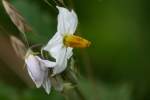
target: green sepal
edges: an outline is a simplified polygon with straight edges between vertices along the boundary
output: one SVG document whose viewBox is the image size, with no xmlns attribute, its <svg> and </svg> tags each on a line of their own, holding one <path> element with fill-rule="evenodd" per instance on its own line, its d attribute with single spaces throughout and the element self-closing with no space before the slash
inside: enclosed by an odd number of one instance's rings
<svg viewBox="0 0 150 100">
<path fill-rule="evenodd" d="M 42 50 L 41 54 L 42 52 L 42 57 L 47 60 L 49 60 L 55 62 L 56 62 L 56 59 L 52 57 L 48 51 L 44 50 Z"/>
</svg>

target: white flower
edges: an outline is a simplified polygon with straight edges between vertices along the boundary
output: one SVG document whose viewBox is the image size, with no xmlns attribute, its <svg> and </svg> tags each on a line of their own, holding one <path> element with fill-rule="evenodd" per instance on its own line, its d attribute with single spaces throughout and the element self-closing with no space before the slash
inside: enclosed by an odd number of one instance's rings
<svg viewBox="0 0 150 100">
<path fill-rule="evenodd" d="M 57 7 L 59 11 L 58 17 L 58 21 L 57 32 L 43 49 L 44 50 L 48 51 L 49 53 L 56 61 L 53 62 L 48 60 L 44 60 L 37 56 L 32 55 L 31 53 L 26 57 L 25 61 L 27 65 L 27 69 L 29 73 L 30 76 L 38 88 L 39 87 L 42 85 L 45 89 L 47 93 L 50 93 L 51 83 L 49 78 L 48 77 L 48 68 L 52 68 L 53 72 L 53 76 L 60 73 L 64 71 L 67 66 L 67 62 L 68 60 L 73 54 L 72 50 L 74 46 L 75 47 L 84 48 L 89 46 L 90 44 L 90 42 L 78 36 L 72 35 L 74 34 L 77 27 L 78 21 L 77 16 L 73 10 L 69 11 L 68 9 L 62 7 L 58 7 L 57 5 Z M 58 84 L 56 84 L 56 90 L 62 90 L 63 87 L 62 86 L 60 81 L 58 79 Z M 53 78 L 52 76 L 51 79 Z"/>
<path fill-rule="evenodd" d="M 25 59 L 25 63 L 27 64 L 27 69 L 29 74 L 31 78 L 34 82 L 35 83 L 37 88 L 38 88 L 42 85 L 47 93 L 49 94 L 51 89 L 51 85 L 50 81 L 48 77 L 48 68 L 50 68 L 56 65 L 55 64 L 54 62 L 51 62 L 47 60 L 42 60 L 40 57 L 32 55 L 33 54 L 29 54 Z"/>
<path fill-rule="evenodd" d="M 58 7 L 57 5 L 57 7 L 59 11 L 58 18 L 58 22 L 57 31 L 56 33 L 48 43 L 43 49 L 49 52 L 51 56 L 55 58 L 56 60 L 56 66 L 54 66 L 53 71 L 53 75 L 59 74 L 60 73 L 65 70 L 65 69 L 67 66 L 67 62 L 69 58 L 73 55 L 72 49 L 75 47 L 80 48 L 84 48 L 89 46 L 90 44 L 90 42 L 89 41 L 82 38 L 78 36 L 73 35 L 75 32 L 77 27 L 78 21 L 77 15 L 76 14 L 73 10 L 69 11 L 68 9 L 62 7 Z"/>
<path fill-rule="evenodd" d="M 67 65 L 67 60 L 71 57 L 73 53 L 72 52 L 72 48 L 70 47 L 65 46 L 64 43 L 64 38 L 65 36 L 74 34 L 75 31 L 77 26 L 78 20 L 76 15 L 74 11 L 73 10 L 69 11 L 68 9 L 60 7 L 57 7 L 59 11 L 58 20 L 57 32 L 56 33 L 53 37 L 44 48 L 44 50 L 48 51 L 51 55 L 53 57 L 56 59 L 56 65 L 53 70 L 53 74 L 56 75 L 54 74 L 60 73 L 65 70 L 65 69 Z"/>
</svg>

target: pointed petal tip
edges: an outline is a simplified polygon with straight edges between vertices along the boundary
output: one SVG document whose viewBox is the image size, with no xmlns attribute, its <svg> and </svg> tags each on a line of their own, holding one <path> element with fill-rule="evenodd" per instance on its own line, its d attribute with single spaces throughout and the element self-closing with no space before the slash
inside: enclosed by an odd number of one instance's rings
<svg viewBox="0 0 150 100">
<path fill-rule="evenodd" d="M 55 7 L 59 10 L 59 14 L 61 12 L 70 12 L 67 8 L 58 6 Z"/>
<path fill-rule="evenodd" d="M 58 6 L 55 7 L 60 11 L 63 9 L 67 9 L 66 8 Z"/>
<path fill-rule="evenodd" d="M 62 7 L 56 6 L 57 9 L 60 9 Z"/>
<path fill-rule="evenodd" d="M 36 87 L 39 88 L 41 87 L 42 83 L 43 82 L 40 82 L 33 80 L 35 84 Z"/>
<path fill-rule="evenodd" d="M 51 85 L 50 78 L 49 80 L 46 76 L 46 78 L 42 85 L 44 89 L 47 94 L 50 94 L 51 90 Z"/>
<path fill-rule="evenodd" d="M 42 86 L 39 84 L 35 84 L 37 88 L 40 88 Z"/>
<path fill-rule="evenodd" d="M 50 94 L 50 90 L 45 90 L 48 95 Z"/>
</svg>

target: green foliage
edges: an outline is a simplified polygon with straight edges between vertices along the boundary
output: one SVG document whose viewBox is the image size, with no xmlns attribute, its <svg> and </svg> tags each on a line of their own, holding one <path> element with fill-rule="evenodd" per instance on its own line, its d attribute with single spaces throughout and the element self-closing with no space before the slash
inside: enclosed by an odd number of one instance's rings
<svg viewBox="0 0 150 100">
<path fill-rule="evenodd" d="M 49 99 L 54 100 L 64 100 L 62 96 L 54 91 L 52 91 L 51 95 L 47 95 L 45 92 L 44 93 L 42 89 L 30 89 L 20 90 L 16 88 L 14 88 L 11 86 L 4 84 L 1 83 L 0 86 L 1 90 L 0 88 L 0 100 L 45 100 Z"/>
<path fill-rule="evenodd" d="M 19 11 L 22 14 L 29 24 L 30 25 L 32 26 L 33 32 L 34 33 L 26 33 L 27 36 L 29 41 L 33 43 L 46 43 L 52 36 L 55 32 L 56 24 L 56 15 L 52 15 L 57 13 L 54 13 L 54 11 L 49 10 L 50 8 L 48 9 L 44 7 L 48 5 L 44 2 L 44 1 L 39 4 L 38 2 L 28 1 L 22 0 L 20 1 L 14 0 L 13 3 Z"/>
<path fill-rule="evenodd" d="M 86 100 L 119 100 L 130 100 L 131 98 L 131 85 L 126 83 L 114 85 L 107 84 L 101 83 L 95 83 L 93 87 L 93 83 L 92 85 L 90 81 L 88 81 L 83 78 L 81 78 L 79 82 L 79 86 L 81 89 L 81 90 L 85 96 Z M 11 86 L 4 84 L 1 83 L 0 86 L 0 100 L 48 100 L 46 99 L 55 100 L 64 100 L 64 97 L 57 92 L 52 89 L 51 94 L 49 95 L 46 94 L 43 89 L 34 89 L 36 88 L 20 90 Z"/>
</svg>

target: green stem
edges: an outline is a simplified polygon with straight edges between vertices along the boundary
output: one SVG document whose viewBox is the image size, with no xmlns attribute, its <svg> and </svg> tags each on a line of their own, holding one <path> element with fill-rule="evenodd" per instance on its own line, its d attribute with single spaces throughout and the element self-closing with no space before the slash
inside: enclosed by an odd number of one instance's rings
<svg viewBox="0 0 150 100">
<path fill-rule="evenodd" d="M 79 88 L 80 87 L 75 87 L 75 88 L 67 90 L 64 90 L 63 94 L 66 100 L 86 100 L 85 96 L 83 94 Z"/>
<path fill-rule="evenodd" d="M 79 96 L 81 100 L 86 100 L 85 96 L 83 94 L 79 88 L 80 87 L 75 87 L 75 90 L 78 95 Z"/>
</svg>

